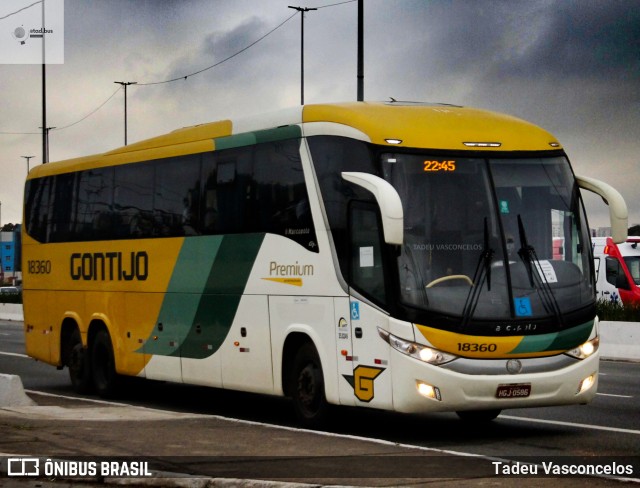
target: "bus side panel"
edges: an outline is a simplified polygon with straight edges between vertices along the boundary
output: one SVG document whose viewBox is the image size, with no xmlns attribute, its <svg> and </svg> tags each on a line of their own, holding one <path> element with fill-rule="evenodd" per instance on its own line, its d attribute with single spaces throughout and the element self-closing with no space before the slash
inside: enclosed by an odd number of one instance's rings
<svg viewBox="0 0 640 488">
<path fill-rule="evenodd" d="M 282 394 L 282 363 L 283 347 L 288 336 L 295 333 L 307 336 L 313 343 L 318 353 L 322 367 L 327 401 L 334 404 L 339 404 L 338 386 L 336 380 L 338 376 L 335 331 L 337 326 L 334 322 L 334 302 L 332 297 L 294 296 L 269 296 L 269 311 L 272 335 L 275 390 Z"/>
<path fill-rule="evenodd" d="M 23 294 L 24 310 L 24 322 L 26 353 L 31 357 L 49 364 L 57 364 L 51 362 L 51 339 L 54 322 L 53 323 L 54 316 L 51 312 L 45 305 L 50 301 L 49 297 L 51 293 L 44 291 L 28 290 L 24 290 Z M 29 306 L 33 303 L 43 304 L 40 306 Z"/>
<path fill-rule="evenodd" d="M 351 327 L 353 335 L 353 371 L 350 377 L 345 376 L 342 381 L 347 381 L 351 384 L 356 400 L 356 406 L 360 406 L 393 410 L 393 396 L 391 371 L 388 371 L 390 349 L 388 344 L 379 336 L 378 329 L 389 330 L 389 320 L 388 316 L 367 303 L 352 297 L 350 303 L 350 311 Z"/>
<path fill-rule="evenodd" d="M 347 297 L 336 297 L 334 300 L 334 322 L 336 330 L 336 356 L 338 361 L 337 370 L 337 381 L 339 393 L 340 405 L 354 406 L 356 403 L 356 398 L 354 394 L 354 389 L 346 379 L 353 375 L 353 338 L 350 317 L 350 299 Z"/>
<path fill-rule="evenodd" d="M 253 295 L 244 295 L 241 300 L 232 327 L 218 354 L 221 355 L 222 369 L 222 379 L 224 388 L 241 390 L 259 393 L 273 393 L 273 371 L 272 366 L 268 300 L 267 296 Z"/>
<path fill-rule="evenodd" d="M 148 335 L 148 331 L 153 329 L 155 322 L 155 317 L 148 312 L 160 309 L 163 294 L 157 293 L 120 293 L 117 299 L 112 300 L 109 314 L 114 317 L 114 329 L 111 334 L 116 352 L 116 363 L 117 371 L 122 374 L 143 376 L 145 366 L 151 357 L 144 354 L 144 343 Z"/>
</svg>

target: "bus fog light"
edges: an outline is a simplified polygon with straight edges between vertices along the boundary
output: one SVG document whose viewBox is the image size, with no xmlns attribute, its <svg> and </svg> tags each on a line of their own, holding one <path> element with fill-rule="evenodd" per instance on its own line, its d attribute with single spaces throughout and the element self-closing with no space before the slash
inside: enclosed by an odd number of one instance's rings
<svg viewBox="0 0 640 488">
<path fill-rule="evenodd" d="M 420 394 L 425 397 L 439 401 L 441 400 L 440 390 L 436 387 L 420 381 L 417 381 L 417 389 Z"/>
<path fill-rule="evenodd" d="M 596 375 L 595 374 L 591 374 L 591 375 L 584 379 L 580 382 L 579 387 L 577 393 L 582 393 L 586 391 L 591 388 L 594 384 L 595 383 Z"/>
</svg>

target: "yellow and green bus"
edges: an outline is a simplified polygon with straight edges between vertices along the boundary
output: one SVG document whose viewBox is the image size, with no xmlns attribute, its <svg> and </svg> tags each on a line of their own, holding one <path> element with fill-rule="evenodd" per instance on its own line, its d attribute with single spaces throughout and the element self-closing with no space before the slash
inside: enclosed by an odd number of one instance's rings
<svg viewBox="0 0 640 488">
<path fill-rule="evenodd" d="M 221 121 L 187 128 L 101 154 L 43 165 L 31 170 L 25 188 L 23 239 L 24 301 L 26 345 L 29 356 L 61 368 L 67 366 L 75 390 L 113 396 L 123 375 L 291 397 L 300 422 L 314 426 L 325 420 L 331 405 L 349 405 L 408 412 L 452 411 L 467 419 L 493 419 L 504 409 L 590 402 L 597 390 L 599 341 L 592 251 L 580 188 L 596 192 L 608 200 L 615 240 L 626 237 L 626 205 L 616 190 L 594 179 L 575 176 L 561 144 L 548 132 L 516 118 L 477 109 L 440 104 L 359 102 L 309 105 L 249 119 Z"/>
</svg>

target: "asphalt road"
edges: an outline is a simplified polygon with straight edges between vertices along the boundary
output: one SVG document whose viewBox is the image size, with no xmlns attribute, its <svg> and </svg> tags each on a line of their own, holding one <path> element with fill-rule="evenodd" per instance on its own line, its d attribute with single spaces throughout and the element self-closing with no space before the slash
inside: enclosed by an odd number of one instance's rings
<svg viewBox="0 0 640 488">
<path fill-rule="evenodd" d="M 590 405 L 511 410 L 504 411 L 498 419 L 486 425 L 477 425 L 461 422 L 455 414 L 436 414 L 412 416 L 363 409 L 339 408 L 335 410 L 335 420 L 328 430 L 339 435 L 352 435 L 410 445 L 502 458 L 565 456 L 640 456 L 640 363 L 602 361 L 600 371 L 599 394 Z M 117 401 L 129 404 L 182 412 L 216 415 L 268 424 L 295 426 L 291 405 L 285 399 L 206 388 L 150 381 L 136 381 Z M 36 362 L 25 356 L 21 322 L 0 322 L 0 373 L 18 374 L 22 379 L 25 389 L 59 395 L 77 396 L 71 389 L 66 370 L 58 371 L 51 366 Z"/>
</svg>

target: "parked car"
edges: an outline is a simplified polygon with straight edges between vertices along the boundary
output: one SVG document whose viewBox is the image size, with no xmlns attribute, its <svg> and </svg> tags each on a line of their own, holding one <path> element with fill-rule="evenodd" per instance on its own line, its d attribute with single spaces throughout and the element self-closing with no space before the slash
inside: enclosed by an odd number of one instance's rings
<svg viewBox="0 0 640 488">
<path fill-rule="evenodd" d="M 14 286 L 2 286 L 4 287 L 0 287 L 0 294 L 13 295 L 17 295 L 20 293 L 20 289 L 18 287 Z"/>
</svg>

